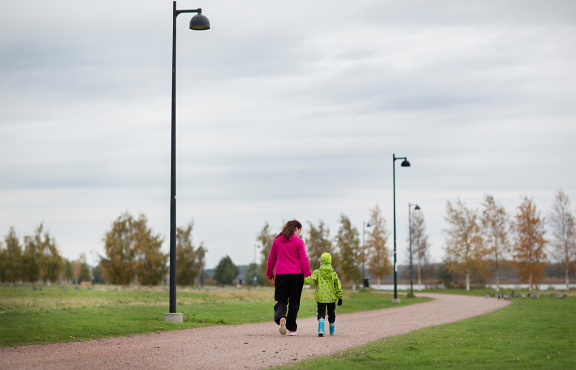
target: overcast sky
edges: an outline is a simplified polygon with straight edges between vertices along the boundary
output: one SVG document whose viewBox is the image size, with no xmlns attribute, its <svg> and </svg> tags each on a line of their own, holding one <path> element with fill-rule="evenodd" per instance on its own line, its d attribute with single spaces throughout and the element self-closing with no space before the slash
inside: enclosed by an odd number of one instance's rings
<svg viewBox="0 0 576 370">
<path fill-rule="evenodd" d="M 576 199 L 576 2 L 572 1 L 300 1 L 187 1 L 178 1 L 178 9 L 202 8 L 213 28 L 202 33 L 187 29 L 191 14 L 178 16 L 177 99 L 177 225 L 195 220 L 194 241 L 204 241 L 208 250 L 207 267 L 213 267 L 226 253 L 239 265 L 253 261 L 255 238 L 266 221 L 276 230 L 287 220 L 326 221 L 334 237 L 342 212 L 360 229 L 369 216 L 369 209 L 379 204 L 392 232 L 392 154 L 407 156 L 413 166 L 403 169 L 397 161 L 396 180 L 397 225 L 399 258 L 403 262 L 407 248 L 408 202 L 418 203 L 424 213 L 435 261 L 443 259 L 445 202 L 461 198 L 469 206 L 480 207 L 485 194 L 493 194 L 512 214 L 526 194 L 546 216 L 556 190 L 562 188 L 570 197 L 575 211 Z M 0 236 L 13 226 L 21 237 L 43 221 L 67 259 L 92 250 L 104 254 L 102 236 L 121 212 L 144 213 L 154 231 L 165 236 L 164 251 L 169 249 L 171 47 L 172 35 L 172 1 L 27 1 L 3 0 L 0 6 Z"/>
</svg>

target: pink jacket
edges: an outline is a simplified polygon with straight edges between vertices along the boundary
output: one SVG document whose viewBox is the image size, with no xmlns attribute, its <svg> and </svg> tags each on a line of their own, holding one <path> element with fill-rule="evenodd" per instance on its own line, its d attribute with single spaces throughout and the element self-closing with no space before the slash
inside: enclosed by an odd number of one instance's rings
<svg viewBox="0 0 576 370">
<path fill-rule="evenodd" d="M 305 277 L 310 276 L 311 274 L 309 262 L 305 249 L 304 241 L 295 235 L 292 235 L 288 241 L 284 236 L 275 237 L 268 259 L 266 276 L 271 280 L 275 275 L 286 274 L 294 274 L 303 273 Z"/>
</svg>

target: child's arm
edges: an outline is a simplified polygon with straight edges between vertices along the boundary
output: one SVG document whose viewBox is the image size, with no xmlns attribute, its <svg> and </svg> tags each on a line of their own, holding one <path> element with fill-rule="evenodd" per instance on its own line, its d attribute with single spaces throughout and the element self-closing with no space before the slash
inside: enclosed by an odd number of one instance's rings
<svg viewBox="0 0 576 370">
<path fill-rule="evenodd" d="M 335 292 L 338 299 L 342 299 L 343 295 L 343 293 L 341 283 L 335 271 L 334 274 L 334 280 L 333 278 L 334 284 Z"/>
<path fill-rule="evenodd" d="M 317 281 L 317 271 L 319 270 L 314 270 L 314 271 L 311 276 L 305 278 L 304 280 L 304 284 L 309 285 L 316 285 Z"/>
</svg>

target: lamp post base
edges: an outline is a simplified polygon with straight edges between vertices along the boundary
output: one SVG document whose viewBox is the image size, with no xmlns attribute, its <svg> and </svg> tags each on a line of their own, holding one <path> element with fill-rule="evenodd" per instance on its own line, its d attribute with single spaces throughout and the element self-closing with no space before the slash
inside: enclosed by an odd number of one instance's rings
<svg viewBox="0 0 576 370">
<path fill-rule="evenodd" d="M 165 322 L 182 323 L 183 321 L 183 314 L 181 313 L 165 313 L 164 316 L 164 320 Z"/>
<path fill-rule="evenodd" d="M 396 299 L 392 299 L 392 303 L 401 303 L 401 299 L 399 298 L 394 298 Z"/>
</svg>

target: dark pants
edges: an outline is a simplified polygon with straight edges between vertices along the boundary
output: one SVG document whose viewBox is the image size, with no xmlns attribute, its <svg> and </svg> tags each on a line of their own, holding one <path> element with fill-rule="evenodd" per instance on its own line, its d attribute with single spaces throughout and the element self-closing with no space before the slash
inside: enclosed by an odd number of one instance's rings
<svg viewBox="0 0 576 370">
<path fill-rule="evenodd" d="M 322 318 L 322 319 L 325 318 L 326 312 L 326 307 L 328 310 L 328 322 L 330 323 L 334 323 L 335 321 L 335 312 L 336 304 L 335 302 L 331 303 L 323 303 L 317 302 L 318 320 Z"/>
<path fill-rule="evenodd" d="M 292 331 L 296 331 L 297 327 L 296 320 L 299 309 L 302 290 L 304 283 L 304 274 L 283 274 L 275 276 L 275 301 L 277 301 L 274 307 L 274 321 L 279 324 L 281 318 L 286 318 L 286 329 Z"/>
</svg>

